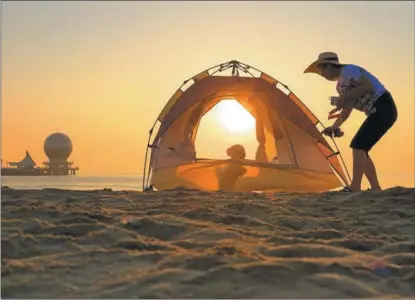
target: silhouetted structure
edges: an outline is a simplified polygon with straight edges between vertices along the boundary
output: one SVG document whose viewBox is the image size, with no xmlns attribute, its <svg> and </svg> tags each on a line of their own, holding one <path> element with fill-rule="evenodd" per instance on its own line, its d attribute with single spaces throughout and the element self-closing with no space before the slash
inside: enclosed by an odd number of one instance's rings
<svg viewBox="0 0 415 300">
<path fill-rule="evenodd" d="M 6 176 L 34 176 L 45 175 L 45 169 L 38 167 L 36 167 L 36 163 L 35 162 L 27 150 L 26 151 L 26 155 L 21 161 L 17 162 L 8 162 L 4 168 L 2 166 L 1 171 L 1 175 Z"/>
<path fill-rule="evenodd" d="M 49 160 L 49 161 L 43 163 L 44 167 L 37 167 L 35 162 L 27 150 L 26 151 L 26 155 L 20 162 L 8 162 L 4 168 L 3 165 L 3 158 L 2 161 L 1 176 L 30 176 L 53 175 L 76 175 L 76 171 L 80 169 L 77 167 L 73 167 L 73 161 L 67 161 L 73 150 L 71 139 L 66 135 L 58 132 L 52 134 L 47 137 L 44 143 L 44 151 Z"/>
<path fill-rule="evenodd" d="M 49 160 L 49 161 L 43 163 L 45 167 L 45 171 L 46 175 L 76 175 L 76 171 L 80 169 L 77 167 L 73 167 L 73 162 L 67 160 L 72 152 L 73 148 L 72 143 L 69 137 L 65 134 L 59 132 L 51 134 L 47 137 L 44 143 L 44 151 Z"/>
<path fill-rule="evenodd" d="M 8 165 L 13 167 L 22 168 L 33 169 L 36 165 L 35 161 L 33 159 L 27 150 L 26 151 L 26 155 L 24 159 L 18 162 L 9 162 Z"/>
</svg>

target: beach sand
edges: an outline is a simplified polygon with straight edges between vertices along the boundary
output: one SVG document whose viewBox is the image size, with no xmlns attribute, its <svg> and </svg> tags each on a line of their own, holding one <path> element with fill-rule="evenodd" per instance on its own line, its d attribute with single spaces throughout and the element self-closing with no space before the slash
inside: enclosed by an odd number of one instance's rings
<svg viewBox="0 0 415 300">
<path fill-rule="evenodd" d="M 2 187 L 1 201 L 2 207 L 1 249 L 2 259 L 2 298 L 228 298 L 409 298 L 415 295 L 415 189 L 397 187 L 380 192 L 304 194 L 209 193 L 200 191 L 136 192 L 43 190 L 15 190 Z"/>
</svg>

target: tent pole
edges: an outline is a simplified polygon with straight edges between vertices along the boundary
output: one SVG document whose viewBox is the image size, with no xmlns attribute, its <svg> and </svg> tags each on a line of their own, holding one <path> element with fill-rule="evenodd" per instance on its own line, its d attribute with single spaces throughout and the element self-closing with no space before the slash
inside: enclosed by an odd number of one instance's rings
<svg viewBox="0 0 415 300">
<path fill-rule="evenodd" d="M 345 179 L 350 181 L 348 182 L 351 182 L 351 179 L 347 168 L 342 156 L 336 143 L 333 138 L 331 138 L 335 146 L 335 148 L 339 156 L 345 170 L 347 178 Z M 254 70 L 258 72 L 263 73 L 262 71 L 256 68 L 246 64 L 243 64 L 244 66 Z M 283 83 L 279 81 L 278 82 L 282 85 L 291 93 L 293 93 L 289 87 Z M 325 128 L 325 127 L 317 117 L 310 111 L 312 114 L 317 120 L 318 121 L 316 125 L 319 123 Z M 298 100 L 306 107 L 307 107 L 299 98 Z M 346 182 L 344 182 L 346 186 L 350 185 Z M 252 76 L 253 76 L 249 71 L 247 72 Z M 233 62 L 231 61 L 232 62 L 227 62 L 229 63 Z"/>
<path fill-rule="evenodd" d="M 333 141 L 335 148 L 336 153 L 338 153 L 334 155 L 339 155 L 345 171 L 347 176 L 344 180 L 342 177 L 342 180 L 345 184 L 345 186 L 349 186 L 348 182 L 345 180 L 349 180 L 350 183 L 351 181 L 350 176 L 348 171 L 341 154 L 339 149 L 333 137 L 331 137 L 332 142 Z M 318 122 L 314 125 L 316 125 L 320 123 L 324 130 L 326 128 L 318 118 L 317 119 Z M 332 155 L 328 157 L 326 157 L 326 158 L 330 165 L 334 168 L 330 162 L 328 158 L 332 156 Z M 341 177 L 339 173 L 336 171 L 337 174 Z"/>
<path fill-rule="evenodd" d="M 237 67 L 236 62 L 242 66 L 241 71 L 242 69 L 245 73 L 249 73 L 253 78 L 254 76 L 247 70 L 250 69 L 254 70 L 260 73 L 265 73 L 260 70 L 256 68 L 246 64 L 239 62 L 235 60 L 231 60 L 231 61 L 223 63 L 217 65 L 207 69 L 199 73 L 208 72 L 208 76 L 211 76 L 218 72 L 221 72 L 232 67 Z M 144 173 L 143 178 L 143 189 L 144 191 L 145 182 L 147 161 L 149 144 L 153 129 L 158 119 L 157 119 L 150 131 L 147 146 L 145 157 Z M 332 140 L 335 146 L 336 150 L 339 155 L 347 176 L 346 181 L 347 179 L 351 182 L 350 176 L 345 163 L 336 143 L 332 136 Z M 289 92 L 289 94 L 293 93 L 288 86 L 278 80 L 276 81 L 286 88 Z M 323 128 L 326 128 L 321 122 L 314 114 L 311 110 L 310 112 L 317 120 L 316 126 L 319 122 Z M 187 80 L 181 85 L 179 89 L 180 89 L 190 80 L 194 80 L 194 78 L 197 74 Z M 214 71 L 212 74 L 209 74 L 209 71 L 219 67 L 219 69 Z M 308 108 L 299 98 L 298 100 L 307 108 Z M 150 172 L 151 166 L 149 165 L 149 174 Z M 347 182 L 344 183 L 348 186 Z M 331 165 L 330 161 L 328 161 L 330 164 Z"/>
<path fill-rule="evenodd" d="M 152 153 L 149 158 L 149 162 L 147 170 L 147 178 L 146 182 L 145 184 L 147 188 L 149 185 L 151 174 L 150 175 L 151 171 L 151 163 Z M 154 143 L 154 140 L 153 141 Z"/>
<path fill-rule="evenodd" d="M 146 171 L 148 155 L 149 145 L 153 130 L 158 120 L 157 118 L 149 132 L 149 135 L 146 148 L 144 165 L 143 176 L 142 186 L 143 192 L 146 187 Z M 222 63 L 204 70 L 200 73 L 207 72 L 208 72 L 213 69 L 221 66 L 226 64 L 228 63 Z M 186 79 L 182 85 L 181 85 L 179 89 L 181 89 L 189 80 L 193 79 L 196 75 L 193 76 L 187 80 Z M 151 167 L 149 163 L 149 169 L 148 173 L 150 173 L 150 169 Z M 211 74 L 207 75 L 210 76 L 211 76 Z M 148 185 L 148 181 L 147 179 L 147 183 Z"/>
<path fill-rule="evenodd" d="M 349 182 L 351 182 L 351 179 L 347 168 L 340 151 L 333 137 L 331 137 L 332 142 L 333 141 L 335 148 L 335 149 L 340 157 L 340 159 L 342 163 L 346 173 L 347 179 L 346 177 L 346 181 L 348 178 Z M 326 128 L 320 120 L 315 116 L 313 112 L 310 111 L 315 118 L 316 118 L 317 122 L 315 125 L 319 124 L 319 122 L 324 129 Z M 288 86 L 280 82 L 290 93 L 293 93 Z M 306 107 L 307 107 L 301 100 L 297 97 L 298 100 Z M 346 186 L 350 185 L 346 182 L 345 181 Z M 254 67 L 253 69 L 255 69 Z"/>
<path fill-rule="evenodd" d="M 148 140 L 147 142 L 145 156 L 143 172 L 142 190 L 143 192 L 145 189 L 145 183 L 146 173 L 147 159 L 148 155 L 149 145 L 151 134 L 150 132 L 149 135 Z"/>
<path fill-rule="evenodd" d="M 347 168 L 340 151 L 333 137 L 331 137 L 331 141 L 332 140 L 335 147 L 335 149 L 337 153 L 337 155 L 339 155 L 345 171 L 346 173 L 346 180 L 350 180 L 348 181 L 351 182 L 351 179 Z M 317 125 L 319 122 L 324 129 L 326 128 L 318 119 L 318 123 L 315 125 Z M 345 185 L 347 186 L 350 184 L 347 182 L 345 182 Z"/>
<path fill-rule="evenodd" d="M 340 155 L 340 160 L 341 160 L 343 165 L 346 172 L 347 178 L 351 184 L 351 179 L 349 173 L 342 156 L 340 151 L 338 147 L 336 142 L 335 142 L 334 138 L 331 138 L 336 148 L 336 152 L 337 150 L 339 157 Z M 350 184 L 346 183 L 347 186 Z"/>
<path fill-rule="evenodd" d="M 147 142 L 145 155 L 144 166 L 143 174 L 142 189 L 144 191 L 146 187 L 145 186 L 146 170 L 148 154 L 149 147 L 150 141 L 153 131 L 154 128 L 156 123 L 157 123 L 157 120 L 156 120 L 153 125 L 149 132 L 148 140 Z"/>
</svg>

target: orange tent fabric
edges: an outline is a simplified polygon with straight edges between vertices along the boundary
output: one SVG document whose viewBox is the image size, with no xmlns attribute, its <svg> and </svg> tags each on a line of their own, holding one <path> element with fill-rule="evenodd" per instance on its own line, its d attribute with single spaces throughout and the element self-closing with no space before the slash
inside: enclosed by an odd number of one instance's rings
<svg viewBox="0 0 415 300">
<path fill-rule="evenodd" d="M 159 190 L 181 187 L 212 191 L 222 189 L 236 191 L 273 191 L 296 192 L 317 192 L 326 191 L 348 183 L 344 170 L 338 158 L 339 152 L 333 149 L 317 128 L 317 124 L 321 124 L 315 115 L 290 90 L 286 93 L 278 85 L 287 87 L 268 75 L 252 67 L 236 61 L 231 61 L 200 73 L 192 78 L 193 84 L 185 90 L 183 86 L 177 90 L 159 115 L 156 122 L 160 125 L 151 145 L 151 154 L 148 177 L 143 179 Z M 236 100 L 255 117 L 258 147 L 256 160 L 235 159 L 223 160 L 198 158 L 195 140 L 199 124 L 203 116 L 221 100 L 230 98 Z M 215 75 L 227 69 L 232 69 L 232 76 L 221 76 Z M 239 71 L 250 73 L 250 77 L 239 76 Z M 252 75 L 255 70 L 259 76 Z M 243 170 L 242 174 L 235 170 Z"/>
</svg>

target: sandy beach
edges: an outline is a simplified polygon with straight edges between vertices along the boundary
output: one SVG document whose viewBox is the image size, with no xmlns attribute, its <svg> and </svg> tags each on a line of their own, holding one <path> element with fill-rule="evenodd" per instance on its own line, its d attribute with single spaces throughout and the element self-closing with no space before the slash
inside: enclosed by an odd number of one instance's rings
<svg viewBox="0 0 415 300">
<path fill-rule="evenodd" d="M 1 194 L 2 223 L 2 298 L 261 298 L 409 298 L 415 295 L 415 189 L 396 187 L 381 192 L 302 194 L 209 193 L 197 191 L 140 192 L 101 190 L 97 191 L 31 190 L 16 190 L 4 187 Z"/>
</svg>

